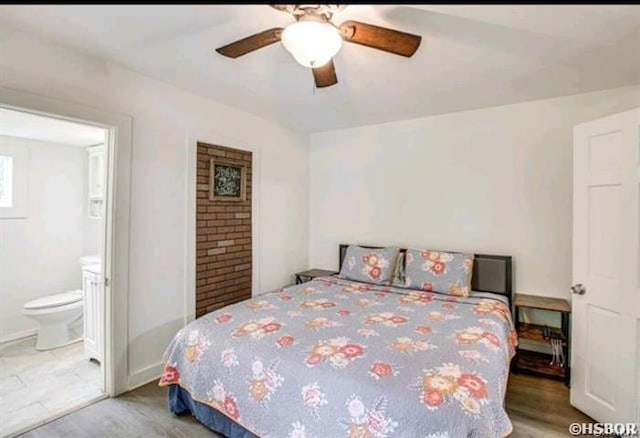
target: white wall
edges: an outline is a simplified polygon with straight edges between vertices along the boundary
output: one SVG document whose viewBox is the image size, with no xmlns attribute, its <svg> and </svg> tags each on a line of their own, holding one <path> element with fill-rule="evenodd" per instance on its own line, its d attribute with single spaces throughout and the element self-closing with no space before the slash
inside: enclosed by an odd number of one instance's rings
<svg viewBox="0 0 640 438">
<path fill-rule="evenodd" d="M 290 282 L 292 273 L 307 266 L 308 248 L 307 230 L 308 162 L 308 136 L 269 120 L 200 97 L 109 63 L 43 41 L 29 35 L 0 28 L 0 85 L 133 116 L 130 267 L 129 332 L 129 375 L 133 383 L 152 377 L 160 371 L 161 356 L 171 338 L 182 325 L 185 312 L 185 269 L 186 154 L 189 135 L 196 133 L 216 133 L 259 150 L 259 201 L 260 221 L 258 225 L 260 251 L 257 255 L 261 290 L 276 288 Z"/>
<path fill-rule="evenodd" d="M 309 262 L 314 267 L 337 268 L 337 244 L 344 242 L 427 246 L 433 248 L 513 255 L 516 292 L 569 298 L 571 282 L 572 234 L 572 131 L 575 124 L 640 105 L 640 86 L 598 92 L 350 129 L 318 133 L 311 135 L 310 167 Z"/>
<path fill-rule="evenodd" d="M 22 307 L 28 301 L 50 294 L 81 288 L 81 272 L 78 260 L 82 252 L 82 234 L 78 232 L 82 225 L 84 181 L 83 166 L 86 153 L 83 148 L 12 137 L 0 136 L 0 145 L 29 148 L 28 189 L 28 209 L 26 218 L 0 220 L 0 339 L 12 338 L 33 330 L 37 327 L 36 323 L 22 315 Z"/>
</svg>

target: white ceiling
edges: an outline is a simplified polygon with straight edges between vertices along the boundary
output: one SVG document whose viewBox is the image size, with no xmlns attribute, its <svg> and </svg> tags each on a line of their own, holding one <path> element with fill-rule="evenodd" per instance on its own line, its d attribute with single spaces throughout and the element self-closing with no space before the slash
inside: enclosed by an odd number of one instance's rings
<svg viewBox="0 0 640 438">
<path fill-rule="evenodd" d="M 339 84 L 315 91 L 311 72 L 296 63 L 279 43 L 234 60 L 219 56 L 213 49 L 254 33 L 291 22 L 290 16 L 265 5 L 192 5 L 136 6 L 116 5 L 0 6 L 0 23 L 44 35 L 56 41 L 121 64 L 133 70 L 216 100 L 309 131 L 319 131 L 423 116 L 597 90 L 640 83 L 640 7 L 633 5 L 428 5 L 390 6 L 352 5 L 333 18 L 336 24 L 353 19 L 423 35 L 422 44 L 413 58 L 408 59 L 353 44 L 345 44 L 335 61 Z"/>
<path fill-rule="evenodd" d="M 0 108 L 0 135 L 5 135 L 68 145 L 79 146 L 83 147 L 100 144 L 104 142 L 105 131 L 103 129 L 91 126 L 43 116 Z"/>
</svg>

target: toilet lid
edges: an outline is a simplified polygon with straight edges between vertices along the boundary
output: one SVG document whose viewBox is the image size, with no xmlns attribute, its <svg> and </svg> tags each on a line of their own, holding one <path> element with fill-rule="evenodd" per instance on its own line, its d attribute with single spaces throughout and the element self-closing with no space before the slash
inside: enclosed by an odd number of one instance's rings
<svg viewBox="0 0 640 438">
<path fill-rule="evenodd" d="M 82 300 L 82 291 L 72 291 L 43 297 L 29 302 L 24 305 L 24 309 L 36 309 L 56 307 L 74 303 Z"/>
</svg>

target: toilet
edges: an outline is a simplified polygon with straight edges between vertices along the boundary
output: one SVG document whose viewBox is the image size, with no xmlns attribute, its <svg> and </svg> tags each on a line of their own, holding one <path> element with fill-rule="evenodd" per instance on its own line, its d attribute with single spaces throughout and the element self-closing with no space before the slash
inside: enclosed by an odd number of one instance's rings
<svg viewBox="0 0 640 438">
<path fill-rule="evenodd" d="M 69 344 L 72 340 L 69 333 L 69 324 L 75 321 L 83 315 L 83 290 L 73 290 L 71 291 L 42 297 L 28 302 L 23 306 L 23 315 L 38 321 L 38 330 L 36 348 L 38 350 L 47 350 L 57 348 Z"/>
</svg>

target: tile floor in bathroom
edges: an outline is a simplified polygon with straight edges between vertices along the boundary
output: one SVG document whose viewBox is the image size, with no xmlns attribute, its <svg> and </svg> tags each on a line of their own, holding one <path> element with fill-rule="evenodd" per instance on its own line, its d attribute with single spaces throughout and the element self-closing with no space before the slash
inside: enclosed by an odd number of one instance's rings
<svg viewBox="0 0 640 438">
<path fill-rule="evenodd" d="M 96 362 L 85 359 L 83 354 L 84 348 L 83 341 L 49 351 L 37 351 L 35 347 L 36 337 L 31 337 L 16 341 L 0 344 L 0 419 L 0 437 L 10 436 L 30 425 L 40 424 L 54 416 L 59 415 L 73 408 L 84 404 L 102 395 L 102 374 L 99 366 Z"/>
</svg>

